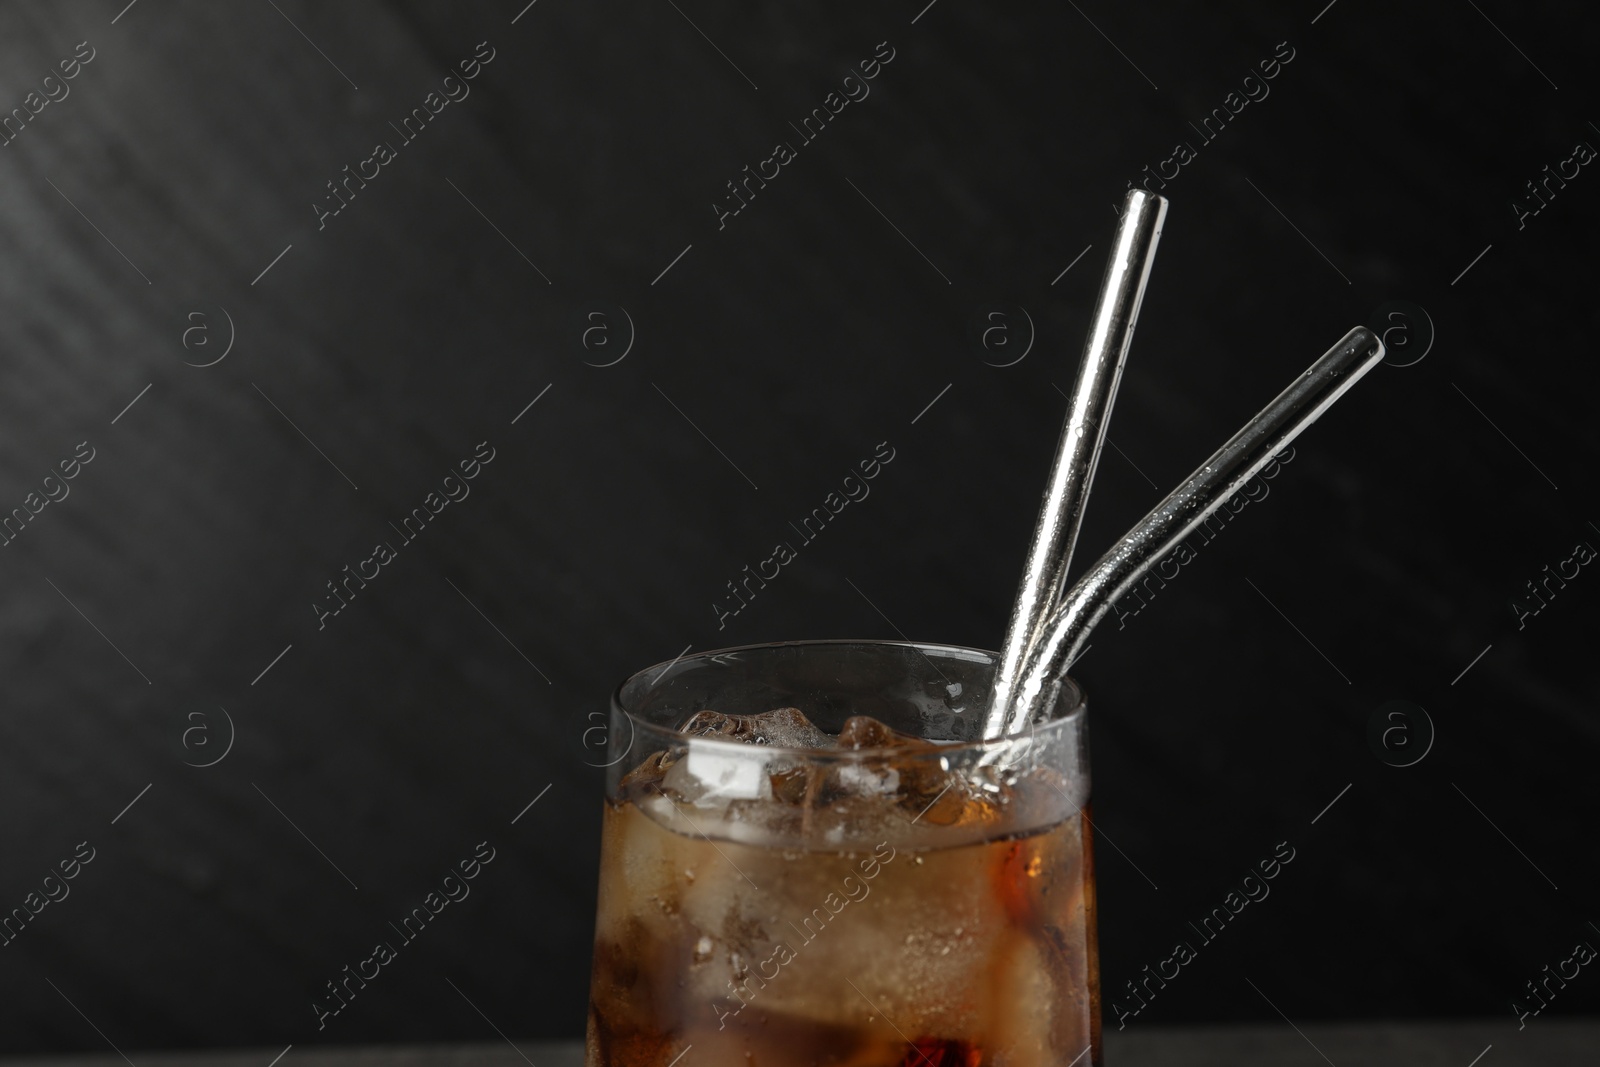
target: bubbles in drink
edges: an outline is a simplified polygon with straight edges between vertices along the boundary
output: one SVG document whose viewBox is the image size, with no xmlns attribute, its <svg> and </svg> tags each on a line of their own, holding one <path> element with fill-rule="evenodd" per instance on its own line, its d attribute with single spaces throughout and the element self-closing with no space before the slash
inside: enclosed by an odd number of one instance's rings
<svg viewBox="0 0 1600 1067">
<path fill-rule="evenodd" d="M 956 760 L 953 747 L 910 737 L 866 715 L 848 719 L 837 736 L 826 735 L 792 707 L 756 715 L 697 712 L 681 728 L 693 736 L 651 755 L 626 776 L 605 813 L 597 942 L 589 1022 L 588 1067 L 667 1067 L 689 1046 L 688 1062 L 708 1064 L 1015 1067 L 1070 1064 L 1099 1040 L 1089 826 L 1064 783 L 1032 765 L 1023 772 L 971 745 Z"/>
</svg>

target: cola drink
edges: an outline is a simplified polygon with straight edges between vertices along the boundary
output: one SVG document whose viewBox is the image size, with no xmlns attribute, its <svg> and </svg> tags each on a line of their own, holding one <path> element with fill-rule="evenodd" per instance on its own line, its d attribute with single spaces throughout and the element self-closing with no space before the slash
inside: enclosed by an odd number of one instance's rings
<svg viewBox="0 0 1600 1067">
<path fill-rule="evenodd" d="M 980 725 L 992 656 L 939 646 L 821 642 L 721 652 L 675 664 L 670 678 L 640 674 L 622 687 L 613 709 L 612 747 L 625 753 L 613 764 L 603 819 L 600 887 L 587 1042 L 588 1067 L 759 1066 L 1079 1067 L 1099 1063 L 1098 971 L 1082 700 L 1075 686 L 1025 734 L 995 742 L 963 736 Z"/>
</svg>

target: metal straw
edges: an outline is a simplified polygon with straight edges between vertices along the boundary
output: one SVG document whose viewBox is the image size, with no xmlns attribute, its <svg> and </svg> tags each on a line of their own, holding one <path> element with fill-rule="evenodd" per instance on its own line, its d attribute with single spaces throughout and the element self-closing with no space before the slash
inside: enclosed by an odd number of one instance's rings
<svg viewBox="0 0 1600 1067">
<path fill-rule="evenodd" d="M 1132 337 L 1167 208 L 1167 200 L 1141 189 L 1129 190 L 1105 272 L 1050 477 L 1008 629 L 984 736 L 1001 737 L 1014 688 L 1020 682 L 1029 649 L 1042 631 L 1062 592 L 1106 430 L 1106 425 Z"/>
<path fill-rule="evenodd" d="M 1053 693 L 1093 629 L 1117 600 L 1148 573 L 1152 566 L 1217 511 L 1353 385 L 1384 358 L 1386 348 L 1366 327 L 1355 327 L 1338 342 L 1129 531 L 1072 587 L 1048 620 L 1045 631 L 1030 651 L 1022 677 L 1005 712 L 1006 734 L 1023 730 L 1036 710 L 1049 706 Z"/>
</svg>

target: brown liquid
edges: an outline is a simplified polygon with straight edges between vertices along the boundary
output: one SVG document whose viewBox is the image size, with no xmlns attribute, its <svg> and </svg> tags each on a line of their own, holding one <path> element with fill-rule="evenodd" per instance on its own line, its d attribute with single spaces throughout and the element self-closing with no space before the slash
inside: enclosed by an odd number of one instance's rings
<svg viewBox="0 0 1600 1067">
<path fill-rule="evenodd" d="M 587 1051 L 587 1067 L 668 1067 L 689 1047 L 680 1067 L 901 1067 L 1084 1067 L 1101 1062 L 1091 843 L 1087 811 L 1040 832 L 935 850 L 894 849 L 891 838 L 873 850 L 842 853 L 791 851 L 670 831 L 630 801 L 606 807 Z"/>
</svg>

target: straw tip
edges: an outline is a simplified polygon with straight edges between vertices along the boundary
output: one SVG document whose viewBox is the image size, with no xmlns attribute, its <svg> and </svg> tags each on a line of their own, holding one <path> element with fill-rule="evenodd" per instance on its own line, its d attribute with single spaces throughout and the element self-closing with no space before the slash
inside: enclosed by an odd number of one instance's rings
<svg viewBox="0 0 1600 1067">
<path fill-rule="evenodd" d="M 1168 199 L 1158 194 L 1140 187 L 1130 187 L 1125 196 L 1125 205 L 1131 207 L 1149 205 L 1157 207 L 1164 210 L 1169 204 Z"/>
<path fill-rule="evenodd" d="M 1341 343 L 1350 349 L 1361 351 L 1370 358 L 1382 358 L 1386 353 L 1386 347 L 1378 334 L 1365 325 L 1357 325 L 1348 332 Z"/>
</svg>

